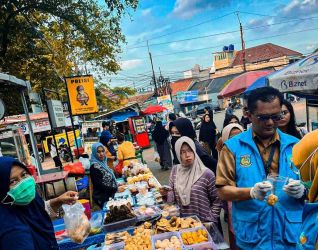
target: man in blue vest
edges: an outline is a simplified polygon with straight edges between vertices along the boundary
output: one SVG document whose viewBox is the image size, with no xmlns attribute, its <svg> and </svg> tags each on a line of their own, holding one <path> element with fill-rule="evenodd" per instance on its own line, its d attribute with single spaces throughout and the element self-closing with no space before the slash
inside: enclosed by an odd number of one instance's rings
<svg viewBox="0 0 318 250">
<path fill-rule="evenodd" d="M 220 198 L 227 201 L 232 201 L 232 219 L 237 245 L 240 249 L 287 250 L 295 249 L 302 222 L 301 218 L 303 206 L 304 186 L 298 181 L 298 177 L 290 168 L 290 161 L 293 145 L 298 142 L 297 138 L 288 135 L 277 129 L 277 123 L 281 118 L 281 108 L 283 97 L 279 91 L 270 87 L 264 87 L 253 91 L 248 98 L 248 115 L 252 124 L 251 128 L 227 141 L 221 152 L 217 169 L 216 185 L 219 189 Z M 276 204 L 268 205 L 267 200 L 272 191 L 279 198 Z M 285 181 L 273 182 L 267 176 L 276 176 Z"/>
</svg>

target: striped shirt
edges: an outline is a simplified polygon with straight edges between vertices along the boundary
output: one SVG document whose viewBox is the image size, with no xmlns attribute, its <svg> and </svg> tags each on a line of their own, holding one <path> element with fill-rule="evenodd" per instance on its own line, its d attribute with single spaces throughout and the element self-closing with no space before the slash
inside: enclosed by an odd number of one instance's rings
<svg viewBox="0 0 318 250">
<path fill-rule="evenodd" d="M 212 222 L 217 223 L 222 205 L 221 201 L 217 195 L 217 190 L 215 186 L 215 176 L 213 172 L 209 169 L 206 170 L 197 182 L 194 183 L 191 189 L 190 201 L 190 205 L 186 206 L 182 205 L 181 201 L 176 189 L 176 170 L 177 166 L 174 166 L 171 173 L 169 183 L 173 190 L 168 193 L 167 198 L 167 202 L 174 202 L 178 204 L 180 208 L 180 212 L 182 216 L 188 216 L 195 215 L 199 217 L 202 222 Z"/>
</svg>

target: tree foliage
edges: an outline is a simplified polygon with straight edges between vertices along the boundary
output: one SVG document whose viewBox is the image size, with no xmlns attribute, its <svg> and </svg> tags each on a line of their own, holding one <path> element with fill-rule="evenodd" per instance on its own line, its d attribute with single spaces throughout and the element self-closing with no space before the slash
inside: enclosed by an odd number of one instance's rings
<svg viewBox="0 0 318 250">
<path fill-rule="evenodd" d="M 62 76 L 67 76 L 77 73 L 80 68 L 88 73 L 93 73 L 95 77 L 117 72 L 121 68 L 117 62 L 118 55 L 121 51 L 121 45 L 126 42 L 120 26 L 123 15 L 136 8 L 138 0 L 105 0 L 104 4 L 94 0 L 1 0 L 0 5 L 0 72 L 6 72 L 22 79 L 29 79 L 35 91 L 45 87 L 59 91 L 62 95 L 66 93 Z"/>
</svg>

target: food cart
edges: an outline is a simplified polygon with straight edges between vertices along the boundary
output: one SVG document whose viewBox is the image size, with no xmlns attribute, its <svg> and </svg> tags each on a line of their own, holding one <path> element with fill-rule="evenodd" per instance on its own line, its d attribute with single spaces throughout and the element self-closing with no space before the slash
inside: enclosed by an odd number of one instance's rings
<svg viewBox="0 0 318 250">
<path fill-rule="evenodd" d="M 145 148 L 150 147 L 150 142 L 147 130 L 147 124 L 145 118 L 146 117 L 140 116 L 133 116 L 135 117 L 131 117 L 128 119 L 130 131 L 134 141 L 135 142 L 142 148 Z"/>
</svg>

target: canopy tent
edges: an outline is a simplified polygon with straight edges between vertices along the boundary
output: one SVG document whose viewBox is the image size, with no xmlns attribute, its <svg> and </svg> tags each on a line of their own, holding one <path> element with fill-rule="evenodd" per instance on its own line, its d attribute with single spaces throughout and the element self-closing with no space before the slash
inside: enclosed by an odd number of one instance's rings
<svg viewBox="0 0 318 250">
<path fill-rule="evenodd" d="M 267 86 L 267 76 L 264 76 L 259 78 L 251 84 L 244 92 L 244 94 L 249 94 L 252 90 L 263 87 Z"/>
<path fill-rule="evenodd" d="M 269 86 L 276 88 L 282 92 L 290 92 L 299 91 L 303 93 L 318 94 L 318 52 L 313 54 L 286 67 L 272 74 L 268 78 Z"/>
<path fill-rule="evenodd" d="M 140 113 L 147 115 L 148 115 L 162 112 L 167 110 L 168 109 L 164 107 L 159 105 L 150 105 Z"/>
<path fill-rule="evenodd" d="M 259 78 L 267 75 L 271 73 L 273 71 L 271 70 L 262 70 L 260 71 L 252 71 L 244 73 L 236 77 L 219 93 L 218 98 L 220 99 L 229 97 L 243 93 L 253 82 Z"/>
<path fill-rule="evenodd" d="M 292 64 L 272 74 L 268 78 L 268 82 L 269 86 L 276 88 L 282 92 L 289 92 L 294 94 L 298 96 L 306 98 L 306 106 L 307 124 L 308 130 L 310 126 L 309 121 L 309 106 L 315 107 L 318 99 L 318 52 L 316 52 L 307 57 Z"/>
<path fill-rule="evenodd" d="M 128 111 L 126 112 L 117 112 L 113 114 L 110 118 L 112 120 L 113 120 L 118 123 L 119 122 L 123 122 L 129 120 L 127 119 L 134 116 L 138 116 L 138 113 L 134 111 Z"/>
</svg>

